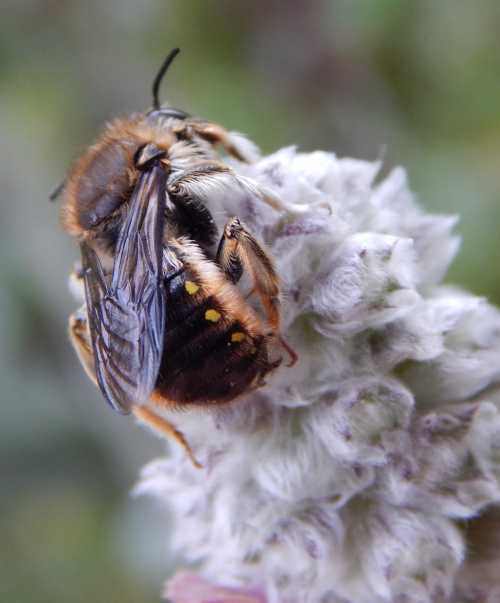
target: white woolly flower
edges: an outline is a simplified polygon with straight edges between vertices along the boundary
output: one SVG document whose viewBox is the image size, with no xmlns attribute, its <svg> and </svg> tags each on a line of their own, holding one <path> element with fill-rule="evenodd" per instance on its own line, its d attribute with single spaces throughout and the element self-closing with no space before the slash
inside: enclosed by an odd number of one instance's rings
<svg viewBox="0 0 500 603">
<path fill-rule="evenodd" d="M 338 157 L 328 152 L 300 153 L 288 147 L 248 165 L 232 162 L 232 167 L 245 179 L 271 191 L 292 209 L 281 213 L 247 192 L 209 200 L 220 225 L 235 214 L 265 243 L 274 258 L 283 286 L 283 333 L 301 358 L 295 368 L 280 367 L 268 380 L 268 385 L 225 407 L 168 415 L 184 434 L 205 468 L 197 470 L 174 443 L 169 457 L 146 466 L 136 491 L 155 495 L 168 504 L 175 517 L 173 545 L 188 563 L 198 564 L 205 580 L 225 586 L 223 601 L 261 600 L 242 591 L 265 593 L 269 603 L 355 603 L 465 601 L 468 595 L 453 590 L 467 551 L 460 520 L 478 516 L 486 506 L 500 501 L 500 389 L 494 385 L 500 383 L 500 312 L 482 299 L 440 283 L 460 244 L 453 232 L 455 217 L 425 214 L 408 188 L 405 172 L 399 167 L 377 182 L 380 164 Z M 175 601 L 206 601 L 196 585 L 198 595 L 171 595 Z"/>
</svg>

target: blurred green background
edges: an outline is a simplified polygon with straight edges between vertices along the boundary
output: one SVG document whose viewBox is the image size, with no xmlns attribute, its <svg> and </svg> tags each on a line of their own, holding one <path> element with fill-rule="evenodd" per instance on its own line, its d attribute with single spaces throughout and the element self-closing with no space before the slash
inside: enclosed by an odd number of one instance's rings
<svg viewBox="0 0 500 603">
<path fill-rule="evenodd" d="M 230 1 L 69 0 L 65 1 L 3 0 L 0 13 L 0 178 L 1 182 L 0 257 L 0 371 L 2 406 L 1 433 L 0 600 L 21 603 L 112 601 L 143 603 L 157 601 L 161 583 L 172 564 L 166 548 L 168 530 L 164 513 L 147 500 L 131 500 L 128 493 L 145 461 L 163 452 L 159 441 L 109 410 L 80 368 L 66 338 L 66 320 L 74 305 L 67 290 L 67 275 L 77 256 L 77 249 L 59 227 L 57 205 L 49 205 L 47 195 L 61 179 L 71 161 L 91 142 L 105 119 L 150 105 L 150 83 L 167 50 L 178 44 L 183 51 L 168 76 L 164 91 L 172 104 L 249 134 L 266 152 L 295 142 L 304 150 L 320 148 L 367 159 L 385 158 L 386 166 L 406 165 L 412 187 L 430 211 L 460 213 L 463 248 L 448 278 L 500 304 L 500 168 L 500 2 L 413 1 Z"/>
</svg>

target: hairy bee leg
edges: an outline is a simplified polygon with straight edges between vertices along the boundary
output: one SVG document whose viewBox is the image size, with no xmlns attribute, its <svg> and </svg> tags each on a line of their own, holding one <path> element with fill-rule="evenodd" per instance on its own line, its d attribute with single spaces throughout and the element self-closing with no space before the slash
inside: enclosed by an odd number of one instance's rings
<svg viewBox="0 0 500 603">
<path fill-rule="evenodd" d="M 223 196 L 229 194 L 233 196 L 239 192 L 243 192 L 247 194 L 260 199 L 278 211 L 294 211 L 292 207 L 284 203 L 273 194 L 270 190 L 262 188 L 251 179 L 237 174 L 228 166 L 216 161 L 200 161 L 191 168 L 183 170 L 182 174 L 170 180 L 167 187 L 171 200 L 175 202 L 177 207 L 182 203 L 192 206 L 192 211 L 196 211 L 195 205 L 200 215 L 204 213 L 209 213 L 206 207 L 212 197 Z"/>
<path fill-rule="evenodd" d="M 97 381 L 95 371 L 95 366 L 87 320 L 85 313 L 85 306 L 69 316 L 69 334 L 70 340 L 85 371 L 89 378 L 97 385 Z"/>
<path fill-rule="evenodd" d="M 237 282 L 235 272 L 241 276 L 243 269 L 250 274 L 253 284 L 253 288 L 260 298 L 266 313 L 268 322 L 273 331 L 278 331 L 280 325 L 279 298 L 280 292 L 278 279 L 272 261 L 261 246 L 237 217 L 233 217 L 227 222 L 216 256 L 216 261 L 233 282 Z"/>
<path fill-rule="evenodd" d="M 133 405 L 132 410 L 135 417 L 142 422 L 147 424 L 153 429 L 163 435 L 175 439 L 184 449 L 195 467 L 200 469 L 204 467 L 197 460 L 184 435 L 171 423 L 167 420 L 161 417 L 145 406 Z"/>
<path fill-rule="evenodd" d="M 183 171 L 181 175 L 171 181 L 168 186 L 168 191 L 171 197 L 177 196 L 189 199 L 198 199 L 200 203 L 205 204 L 212 195 L 216 196 L 218 186 L 222 194 L 230 188 L 233 195 L 239 189 L 259 199 L 277 211 L 297 215 L 310 212 L 311 206 L 300 204 L 288 203 L 279 197 L 270 188 L 259 185 L 250 178 L 235 173 L 230 167 L 216 161 L 208 162 L 204 161 L 196 164 L 194 168 Z M 330 211 L 328 203 L 320 201 L 318 205 L 323 206 Z"/>
<path fill-rule="evenodd" d="M 190 124 L 196 134 L 197 134 L 202 138 L 215 145 L 220 144 L 228 154 L 229 154 L 240 161 L 248 163 L 251 163 L 251 158 L 246 155 L 244 150 L 233 140 L 230 133 L 226 129 L 219 125 L 211 123 L 195 123 Z"/>
<path fill-rule="evenodd" d="M 216 260 L 223 270 L 233 282 L 237 282 L 245 270 L 250 274 L 253 284 L 252 292 L 256 292 L 260 299 L 270 327 L 280 344 L 291 357 L 288 366 L 292 366 L 298 361 L 298 355 L 286 342 L 280 334 L 280 293 L 279 280 L 272 262 L 270 258 L 262 247 L 237 217 L 233 217 L 226 225 L 217 252 Z"/>
</svg>

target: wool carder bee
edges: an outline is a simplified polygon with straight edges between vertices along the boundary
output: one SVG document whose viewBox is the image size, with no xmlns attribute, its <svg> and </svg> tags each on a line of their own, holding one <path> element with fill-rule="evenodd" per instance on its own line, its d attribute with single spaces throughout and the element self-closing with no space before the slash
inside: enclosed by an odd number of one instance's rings
<svg viewBox="0 0 500 603">
<path fill-rule="evenodd" d="M 241 162 L 247 159 L 241 140 L 216 124 L 189 116 L 183 111 L 159 104 L 159 86 L 178 49 L 171 51 L 153 82 L 153 109 L 109 122 L 100 138 L 77 160 L 60 189 L 65 197 L 62 212 L 64 228 L 80 243 L 81 267 L 73 277 L 85 290 L 85 306 L 69 318 L 70 338 L 88 375 L 98 386 L 109 404 L 122 415 L 132 413 L 158 430 L 177 439 L 196 462 L 182 433 L 155 410 L 195 406 L 206 407 L 228 403 L 263 384 L 266 376 L 280 365 L 282 357 L 272 358 L 271 349 L 285 349 L 293 365 L 297 356 L 280 334 L 280 285 L 271 257 L 236 215 L 228 219 L 221 236 L 205 200 L 223 190 L 245 191 L 280 209 L 280 201 L 261 192 L 254 183 L 236 174 L 215 150 L 218 145 Z M 251 281 L 251 291 L 246 296 L 237 285 L 244 274 Z"/>
</svg>

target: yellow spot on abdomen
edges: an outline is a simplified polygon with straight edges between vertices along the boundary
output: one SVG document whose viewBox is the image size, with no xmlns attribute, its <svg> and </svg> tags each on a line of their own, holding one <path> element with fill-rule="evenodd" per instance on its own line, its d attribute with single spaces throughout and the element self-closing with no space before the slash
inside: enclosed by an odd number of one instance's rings
<svg viewBox="0 0 500 603">
<path fill-rule="evenodd" d="M 246 336 L 245 333 L 241 332 L 233 332 L 231 336 L 231 341 L 234 342 L 240 342 L 244 340 L 245 340 Z"/>
<path fill-rule="evenodd" d="M 188 294 L 192 295 L 196 294 L 199 289 L 200 289 L 199 285 L 198 285 L 192 281 L 188 280 L 186 280 L 185 284 L 185 288 L 188 293 Z"/>
<path fill-rule="evenodd" d="M 220 320 L 221 316 L 221 315 L 217 310 L 213 309 L 208 309 L 205 313 L 205 319 L 214 323 Z"/>
</svg>

